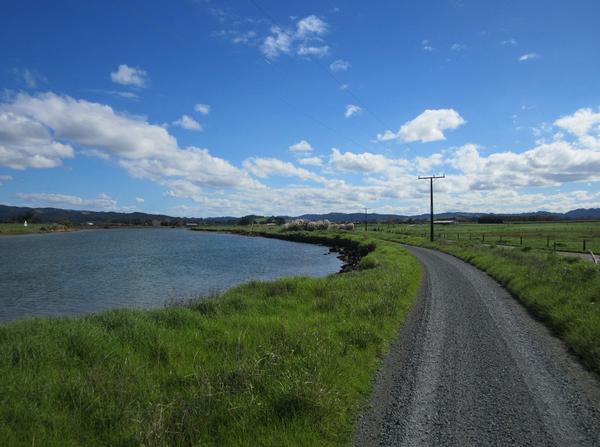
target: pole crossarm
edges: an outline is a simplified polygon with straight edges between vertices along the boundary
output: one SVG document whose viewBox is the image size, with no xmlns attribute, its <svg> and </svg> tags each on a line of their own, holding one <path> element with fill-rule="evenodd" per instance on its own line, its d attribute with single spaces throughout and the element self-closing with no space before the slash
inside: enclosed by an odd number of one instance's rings
<svg viewBox="0 0 600 447">
<path fill-rule="evenodd" d="M 441 179 L 445 178 L 445 176 L 444 174 L 440 176 L 419 176 L 418 179 L 429 179 L 433 180 L 434 179 Z"/>
<path fill-rule="evenodd" d="M 441 179 L 446 177 L 443 173 L 441 176 L 418 176 L 418 179 L 423 180 L 430 180 L 430 241 L 434 242 L 434 222 L 433 199 L 433 179 Z"/>
</svg>

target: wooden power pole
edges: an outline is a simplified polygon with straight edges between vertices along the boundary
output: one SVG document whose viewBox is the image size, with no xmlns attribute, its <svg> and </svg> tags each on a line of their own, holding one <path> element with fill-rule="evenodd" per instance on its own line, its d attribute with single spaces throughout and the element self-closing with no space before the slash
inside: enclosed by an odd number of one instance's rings
<svg viewBox="0 0 600 447">
<path fill-rule="evenodd" d="M 365 229 L 366 233 L 368 231 L 368 227 L 367 212 L 368 208 L 367 207 L 363 208 L 365 209 L 365 219 L 364 223 L 365 225 Z"/>
<path fill-rule="evenodd" d="M 433 180 L 438 179 L 445 178 L 445 175 L 438 176 L 432 175 L 434 176 L 419 176 L 418 179 L 426 179 L 430 180 L 430 241 L 434 242 L 434 222 L 433 199 Z"/>
</svg>

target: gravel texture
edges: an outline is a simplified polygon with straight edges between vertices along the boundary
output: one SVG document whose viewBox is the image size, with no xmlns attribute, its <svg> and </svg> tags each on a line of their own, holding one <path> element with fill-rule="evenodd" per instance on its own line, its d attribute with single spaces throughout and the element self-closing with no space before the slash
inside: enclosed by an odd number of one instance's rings
<svg viewBox="0 0 600 447">
<path fill-rule="evenodd" d="M 423 263 L 426 273 L 420 294 L 377 378 L 370 406 L 358 421 L 354 442 L 358 446 L 420 446 L 424 445 L 493 446 L 517 445 L 600 446 L 600 385 L 597 377 L 585 369 L 549 330 L 531 317 L 517 301 L 495 281 L 474 267 L 449 255 L 424 248 L 405 247 Z"/>
</svg>

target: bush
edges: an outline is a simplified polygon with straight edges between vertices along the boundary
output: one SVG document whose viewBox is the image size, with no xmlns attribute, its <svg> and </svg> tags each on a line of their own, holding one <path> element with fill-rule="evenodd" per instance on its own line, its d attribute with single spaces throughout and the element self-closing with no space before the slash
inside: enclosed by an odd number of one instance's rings
<svg viewBox="0 0 600 447">
<path fill-rule="evenodd" d="M 310 221 L 300 219 L 284 224 L 283 229 L 285 231 L 303 231 L 301 230 L 310 231 L 325 230 L 329 229 L 331 224 L 328 220 Z"/>
</svg>

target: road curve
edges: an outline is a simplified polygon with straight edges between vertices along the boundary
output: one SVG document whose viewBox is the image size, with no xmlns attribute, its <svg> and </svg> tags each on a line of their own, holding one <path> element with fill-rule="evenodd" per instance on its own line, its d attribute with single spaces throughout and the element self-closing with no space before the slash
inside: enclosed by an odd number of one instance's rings
<svg viewBox="0 0 600 447">
<path fill-rule="evenodd" d="M 426 273 L 420 295 L 391 349 L 377 378 L 369 410 L 358 420 L 354 443 L 358 446 L 484 446 L 527 445 L 586 446 L 600 446 L 600 386 L 597 377 L 586 370 L 544 326 L 533 319 L 509 293 L 490 277 L 468 264 L 444 253 L 422 248 L 405 247 L 423 263 Z"/>
</svg>

